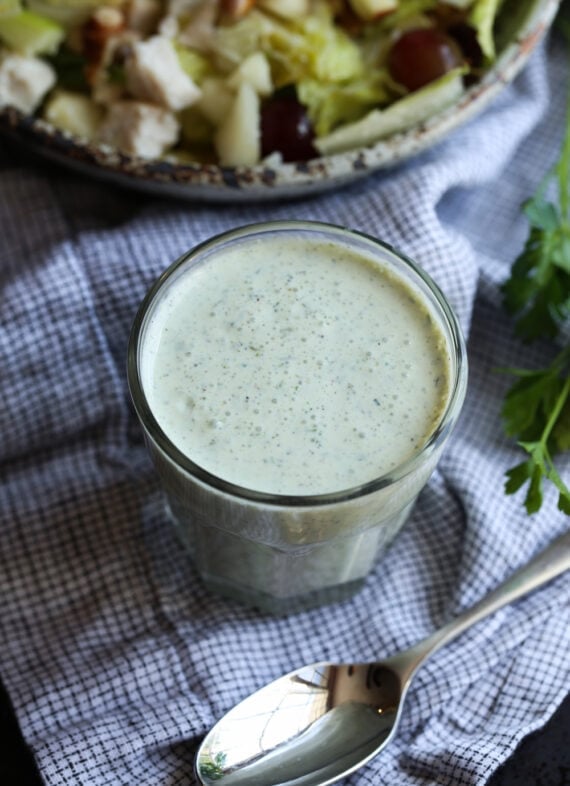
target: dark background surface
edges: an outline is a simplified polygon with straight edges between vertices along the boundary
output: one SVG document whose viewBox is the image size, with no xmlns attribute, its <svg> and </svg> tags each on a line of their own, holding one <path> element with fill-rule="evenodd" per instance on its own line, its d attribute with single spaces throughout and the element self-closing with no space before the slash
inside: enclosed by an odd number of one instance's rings
<svg viewBox="0 0 570 786">
<path fill-rule="evenodd" d="M 487 786 L 570 786 L 570 694 L 546 726 L 523 740 L 513 755 L 495 774 L 489 782 Z M 0 785 L 5 786 L 44 786 L 31 753 L 23 740 L 6 691 L 0 681 Z M 89 784 L 77 784 L 77 786 L 89 786 Z"/>
</svg>

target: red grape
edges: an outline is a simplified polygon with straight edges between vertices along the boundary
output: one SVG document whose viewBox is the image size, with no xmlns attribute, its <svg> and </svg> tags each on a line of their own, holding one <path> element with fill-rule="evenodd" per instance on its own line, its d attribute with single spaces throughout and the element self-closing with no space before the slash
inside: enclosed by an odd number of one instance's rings
<svg viewBox="0 0 570 786">
<path fill-rule="evenodd" d="M 263 157 L 275 152 L 281 152 L 284 161 L 305 161 L 318 155 L 313 145 L 314 131 L 305 109 L 295 96 L 286 93 L 274 97 L 265 102 L 261 111 L 261 144 Z"/>
<path fill-rule="evenodd" d="M 459 46 L 452 38 L 436 28 L 419 28 L 407 31 L 400 36 L 391 48 L 388 58 L 388 66 L 391 77 L 410 91 L 414 91 L 435 80 L 454 68 L 462 64 L 464 60 Z"/>
</svg>

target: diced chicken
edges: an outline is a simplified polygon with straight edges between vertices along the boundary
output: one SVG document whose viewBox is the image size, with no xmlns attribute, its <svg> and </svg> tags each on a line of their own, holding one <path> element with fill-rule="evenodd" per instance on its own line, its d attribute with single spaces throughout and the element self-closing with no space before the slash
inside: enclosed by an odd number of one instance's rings
<svg viewBox="0 0 570 786">
<path fill-rule="evenodd" d="M 131 95 L 144 101 L 148 101 L 176 111 L 186 108 L 199 100 L 201 94 L 200 90 L 191 78 L 184 72 L 172 42 L 163 36 L 155 36 L 147 40 L 135 43 L 125 64 L 126 82 L 127 89 Z"/>
<path fill-rule="evenodd" d="M 106 117 L 100 127 L 98 137 L 99 141 L 110 145 L 125 153 L 150 159 L 159 157 L 179 139 L 180 125 L 174 114 L 168 110 L 158 106 L 135 101 L 120 101 L 110 106 Z"/>
<path fill-rule="evenodd" d="M 26 57 L 15 54 L 4 54 L 0 60 L 0 107 L 11 105 L 25 113 L 32 113 L 39 105 L 45 96 L 55 83 L 57 77 L 52 67 L 40 59 L 33 57 Z"/>
</svg>

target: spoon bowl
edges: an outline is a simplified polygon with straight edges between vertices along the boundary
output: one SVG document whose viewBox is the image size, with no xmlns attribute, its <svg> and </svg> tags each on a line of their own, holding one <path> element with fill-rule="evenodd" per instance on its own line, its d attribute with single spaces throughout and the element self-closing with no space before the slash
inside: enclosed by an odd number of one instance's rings
<svg viewBox="0 0 570 786">
<path fill-rule="evenodd" d="M 238 705 L 225 716 L 222 723 L 213 728 L 200 749 L 197 766 L 199 776 L 203 784 L 246 784 L 250 786 L 271 786 L 275 784 L 292 783 L 305 786 L 330 783 L 358 767 L 371 758 L 388 742 L 396 727 L 397 716 L 403 697 L 403 673 L 385 663 L 373 664 L 332 664 L 323 662 L 305 666 L 269 684 Z"/>
<path fill-rule="evenodd" d="M 197 753 L 196 771 L 202 786 L 327 786 L 359 768 L 379 753 L 395 734 L 408 688 L 416 671 L 435 651 L 496 610 L 535 589 L 570 568 L 570 532 L 562 536 L 478 603 L 411 648 L 384 660 L 366 664 L 337 664 L 322 662 L 304 666 L 263 687 L 229 711 L 206 735 Z"/>
</svg>

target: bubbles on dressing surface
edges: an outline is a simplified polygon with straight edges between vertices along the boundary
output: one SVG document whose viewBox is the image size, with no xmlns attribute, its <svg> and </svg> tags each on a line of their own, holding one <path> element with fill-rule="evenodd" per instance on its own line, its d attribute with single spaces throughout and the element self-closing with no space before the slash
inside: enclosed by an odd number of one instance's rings
<svg viewBox="0 0 570 786">
<path fill-rule="evenodd" d="M 354 250 L 322 240 L 274 236 L 226 248 L 181 276 L 153 312 L 150 333 L 156 338 L 145 346 L 144 389 L 155 417 L 170 440 L 195 463 L 225 480 L 260 491 L 281 494 L 317 494 L 343 490 L 386 474 L 419 450 L 439 423 L 449 396 L 450 363 L 447 344 L 422 298 L 401 277 Z"/>
</svg>

